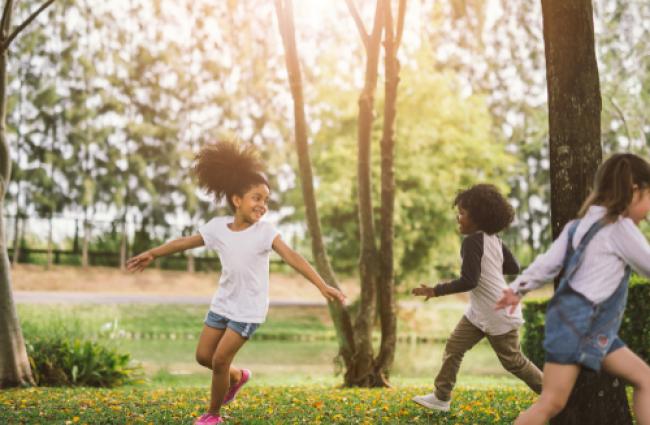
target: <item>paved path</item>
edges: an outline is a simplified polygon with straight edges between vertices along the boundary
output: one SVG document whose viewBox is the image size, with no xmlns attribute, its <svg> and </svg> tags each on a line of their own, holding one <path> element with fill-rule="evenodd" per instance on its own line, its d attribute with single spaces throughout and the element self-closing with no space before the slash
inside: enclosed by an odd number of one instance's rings
<svg viewBox="0 0 650 425">
<path fill-rule="evenodd" d="M 171 295 L 149 294 L 123 294 L 90 292 L 30 291 L 14 291 L 14 299 L 16 303 L 29 304 L 182 304 L 209 305 L 212 296 L 206 295 Z M 310 307 L 326 307 L 325 302 L 286 300 L 270 300 L 270 307 L 287 307 L 291 306 Z"/>
</svg>

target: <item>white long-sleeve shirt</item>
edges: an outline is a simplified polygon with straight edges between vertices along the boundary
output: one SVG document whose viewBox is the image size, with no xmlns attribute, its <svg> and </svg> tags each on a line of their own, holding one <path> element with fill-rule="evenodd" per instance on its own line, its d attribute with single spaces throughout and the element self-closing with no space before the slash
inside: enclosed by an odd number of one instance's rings
<svg viewBox="0 0 650 425">
<path fill-rule="evenodd" d="M 593 238 L 587 246 L 583 259 L 570 282 L 571 287 L 594 303 L 600 303 L 613 294 L 624 276 L 625 268 L 628 264 L 640 274 L 650 277 L 650 245 L 635 223 L 629 218 L 620 216 L 615 222 L 605 225 Z M 561 234 L 552 244 L 547 252 L 537 257 L 534 261 L 510 286 L 515 292 L 524 293 L 539 287 L 555 278 L 562 268 L 567 246 L 570 222 L 564 228 Z M 580 221 L 571 243 L 575 249 L 592 224 L 604 217 L 607 209 L 601 206 L 591 206 Z"/>
</svg>

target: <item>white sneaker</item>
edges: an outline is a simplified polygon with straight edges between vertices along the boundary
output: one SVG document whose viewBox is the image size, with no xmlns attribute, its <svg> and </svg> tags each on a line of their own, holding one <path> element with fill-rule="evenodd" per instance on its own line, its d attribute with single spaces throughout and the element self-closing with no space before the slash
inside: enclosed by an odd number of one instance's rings
<svg viewBox="0 0 650 425">
<path fill-rule="evenodd" d="M 442 401 L 437 398 L 434 392 L 423 396 L 415 396 L 412 400 L 417 403 L 425 407 L 433 410 L 437 410 L 447 412 L 450 410 L 450 405 L 451 401 Z"/>
</svg>

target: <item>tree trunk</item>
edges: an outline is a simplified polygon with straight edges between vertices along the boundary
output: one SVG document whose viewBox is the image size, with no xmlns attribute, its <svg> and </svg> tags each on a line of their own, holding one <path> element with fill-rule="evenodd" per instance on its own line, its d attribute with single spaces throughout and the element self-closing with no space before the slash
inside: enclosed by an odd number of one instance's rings
<svg viewBox="0 0 650 425">
<path fill-rule="evenodd" d="M 375 375 L 381 377 L 387 386 L 389 370 L 393 363 L 397 338 L 397 326 L 396 321 L 397 309 L 394 279 L 394 251 L 393 247 L 394 229 L 395 180 L 394 171 L 394 127 L 396 116 L 397 90 L 399 79 L 400 64 L 397 58 L 397 53 L 401 39 L 406 4 L 406 0 L 400 0 L 399 6 L 397 30 L 394 35 L 391 4 L 390 0 L 384 0 L 385 34 L 384 48 L 385 52 L 385 94 L 384 113 L 381 146 L 381 197 L 380 272 L 378 278 L 378 289 L 379 312 L 381 328 L 381 339 L 380 350 L 375 362 Z"/>
<path fill-rule="evenodd" d="M 364 386 L 386 386 L 384 378 L 375 374 L 375 366 L 373 357 L 372 332 L 376 314 L 376 305 L 378 278 L 380 259 L 375 240 L 375 235 L 372 198 L 371 166 L 372 129 L 374 118 L 374 100 L 378 77 L 378 67 L 382 34 L 384 26 L 382 0 L 377 0 L 372 33 L 367 34 L 359 19 L 355 16 L 358 30 L 364 43 L 366 54 L 365 83 L 359 98 L 358 127 L 358 160 L 357 165 L 360 247 L 359 270 L 361 285 L 359 312 L 355 322 L 355 338 L 357 350 L 353 385 Z M 351 0 L 347 0 L 348 6 L 354 16 L 357 12 Z"/>
<path fill-rule="evenodd" d="M 587 196 L 592 185 L 595 172 L 602 159 L 600 124 L 601 102 L 598 71 L 596 60 L 591 0 L 542 0 L 549 112 L 550 159 L 552 232 L 554 239 L 558 236 L 566 223 L 575 217 L 583 201 Z"/>
<path fill-rule="evenodd" d="M 15 267 L 18 263 L 20 257 L 21 225 L 20 227 L 21 221 L 20 214 L 17 212 L 14 222 L 14 233 L 13 250 L 12 267 Z"/>
<path fill-rule="evenodd" d="M 299 166 L 300 179 L 304 202 L 308 229 L 311 237 L 312 252 L 317 270 L 327 284 L 338 288 L 339 286 L 326 252 L 322 235 L 313 185 L 313 177 L 309 152 L 306 120 L 305 115 L 301 73 L 295 38 L 292 1 L 275 0 L 275 8 L 284 47 L 287 72 L 294 103 L 295 137 Z M 355 343 L 351 320 L 348 311 L 337 302 L 329 302 L 328 307 L 334 323 L 338 338 L 340 354 L 346 367 L 345 382 L 349 386 L 353 380 L 352 374 L 355 355 Z"/>
<path fill-rule="evenodd" d="M 121 243 L 120 244 L 120 270 L 126 270 L 127 253 L 128 245 L 128 241 L 126 223 L 126 215 L 122 219 Z"/>
<path fill-rule="evenodd" d="M 83 222 L 83 231 L 82 248 L 81 265 L 85 268 L 89 266 L 89 247 L 90 233 L 91 227 L 86 215 Z"/>
<path fill-rule="evenodd" d="M 187 271 L 190 273 L 194 273 L 195 271 L 195 258 L 192 252 L 190 250 L 187 255 Z"/>
<path fill-rule="evenodd" d="M 566 223 L 575 217 L 592 184 L 595 172 L 602 158 L 600 138 L 600 124 L 601 102 L 598 72 L 596 60 L 591 0 L 542 0 L 549 112 L 551 197 L 551 213 L 553 237 L 557 237 Z M 605 374 L 599 375 L 581 372 L 565 410 L 550 422 L 555 425 L 582 424 L 632 424 L 624 385 L 619 385 L 617 380 Z"/>
<path fill-rule="evenodd" d="M 48 270 L 52 268 L 53 262 L 53 219 L 51 212 L 48 218 L 48 228 L 47 251 L 47 258 L 46 269 Z"/>
<path fill-rule="evenodd" d="M 0 214 L 0 388 L 19 386 L 35 385 L 26 351 L 24 342 L 13 300 L 9 263 L 6 244 L 4 214 Z M 4 212 L 4 199 L 11 174 L 11 161 L 9 147 L 6 138 L 7 62 L 7 48 L 0 48 L 0 211 Z M 0 27 L 0 35 L 3 45 L 10 35 L 11 17 L 13 6 L 12 0 L 6 0 Z"/>
</svg>

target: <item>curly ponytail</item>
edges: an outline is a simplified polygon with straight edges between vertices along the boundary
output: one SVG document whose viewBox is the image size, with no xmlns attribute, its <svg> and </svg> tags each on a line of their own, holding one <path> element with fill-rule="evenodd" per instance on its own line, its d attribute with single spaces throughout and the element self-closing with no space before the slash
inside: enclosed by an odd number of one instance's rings
<svg viewBox="0 0 650 425">
<path fill-rule="evenodd" d="M 625 212 L 633 197 L 633 186 L 643 189 L 650 187 L 650 164 L 642 158 L 636 155 L 627 153 L 613 154 L 597 170 L 594 183 L 594 188 L 580 209 L 579 216 L 584 216 L 591 205 L 601 205 L 607 208 L 607 219 L 612 221 Z"/>
<path fill-rule="evenodd" d="M 198 179 L 199 186 L 214 196 L 217 202 L 225 196 L 228 203 L 234 212 L 236 208 L 231 200 L 234 195 L 242 196 L 252 187 L 259 184 L 264 184 L 270 188 L 269 184 L 263 173 L 264 168 L 254 147 L 250 146 L 243 146 L 231 141 L 222 141 L 215 143 L 209 144 L 201 148 L 195 158 L 194 173 Z"/>
</svg>

